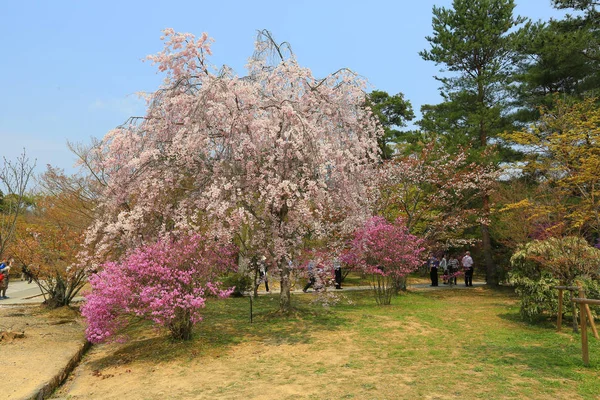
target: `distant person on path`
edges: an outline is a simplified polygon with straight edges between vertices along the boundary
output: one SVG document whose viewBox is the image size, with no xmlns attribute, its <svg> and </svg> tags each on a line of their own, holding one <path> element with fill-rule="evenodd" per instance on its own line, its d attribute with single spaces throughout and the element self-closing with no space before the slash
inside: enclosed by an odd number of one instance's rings
<svg viewBox="0 0 600 400">
<path fill-rule="evenodd" d="M 453 282 L 456 286 L 457 282 L 457 278 L 455 274 L 459 271 L 459 262 L 456 256 L 452 255 L 449 260 L 448 263 L 448 268 L 450 277 L 449 279 L 449 283 Z"/>
<path fill-rule="evenodd" d="M 9 283 L 9 276 L 13 261 L 11 258 L 8 262 L 4 261 L 0 266 L 0 268 L 3 264 L 4 266 L 5 267 L 0 269 L 0 275 L 1 273 L 3 278 L 0 282 L 0 299 L 9 299 L 6 295 L 6 291 L 8 287 Z"/>
<path fill-rule="evenodd" d="M 335 288 L 338 289 L 342 289 L 341 285 L 342 279 L 342 275 L 341 264 L 340 260 L 336 258 L 336 259 L 333 260 L 334 273 L 335 279 Z"/>
<path fill-rule="evenodd" d="M 443 284 L 448 284 L 448 272 L 449 274 L 448 267 L 448 263 L 447 258 L 445 253 L 440 261 L 439 266 L 442 269 L 443 273 Z"/>
<path fill-rule="evenodd" d="M 34 277 L 33 274 L 29 268 L 24 264 L 23 264 L 21 268 L 22 271 L 21 276 L 21 280 L 23 281 L 27 280 L 28 284 L 31 284 L 33 280 Z"/>
<path fill-rule="evenodd" d="M 465 286 L 473 286 L 472 284 L 473 268 L 473 260 L 470 255 L 470 251 L 467 251 L 461 262 L 465 272 Z"/>
<path fill-rule="evenodd" d="M 310 261 L 307 268 L 309 281 L 307 283 L 303 289 L 303 292 L 306 293 L 308 289 L 314 285 L 316 281 L 315 276 L 315 265 L 314 261 Z"/>
<path fill-rule="evenodd" d="M 268 274 L 266 262 L 266 257 L 263 256 L 259 265 L 259 273 L 260 277 L 259 280 L 259 286 L 261 282 L 265 284 L 265 286 L 266 292 L 269 293 L 268 276 Z"/>
<path fill-rule="evenodd" d="M 430 273 L 431 285 L 429 286 L 439 286 L 438 283 L 438 273 L 439 261 L 436 257 L 432 255 L 429 261 L 429 265 Z"/>
</svg>

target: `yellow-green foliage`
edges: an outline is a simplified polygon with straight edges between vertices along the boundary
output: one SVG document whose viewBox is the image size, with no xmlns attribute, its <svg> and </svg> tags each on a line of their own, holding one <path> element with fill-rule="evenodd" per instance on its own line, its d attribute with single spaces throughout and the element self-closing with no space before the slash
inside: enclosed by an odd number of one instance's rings
<svg viewBox="0 0 600 400">
<path fill-rule="evenodd" d="M 529 263 L 535 264 L 540 271 L 547 271 L 555 278 L 568 285 L 573 283 L 575 279 L 580 277 L 593 278 L 597 278 L 599 273 L 600 265 L 600 250 L 591 246 L 581 237 L 570 236 L 562 238 L 550 238 L 543 240 L 536 240 L 523 245 L 511 258 L 511 264 L 516 268 L 522 270 L 527 270 L 523 267 Z"/>
<path fill-rule="evenodd" d="M 577 232 L 586 235 L 598 231 L 600 224 L 599 212 L 600 208 L 600 112 L 596 99 L 589 99 L 572 104 L 556 98 L 553 109 L 541 108 L 541 118 L 526 130 L 504 134 L 504 138 L 520 146 L 527 153 L 526 164 L 523 168 L 524 172 L 532 175 L 543 188 L 535 198 L 526 199 L 511 207 L 526 207 L 530 212 L 531 218 L 548 215 L 552 216 L 552 222 L 547 228 L 552 235 L 568 232 Z"/>
</svg>

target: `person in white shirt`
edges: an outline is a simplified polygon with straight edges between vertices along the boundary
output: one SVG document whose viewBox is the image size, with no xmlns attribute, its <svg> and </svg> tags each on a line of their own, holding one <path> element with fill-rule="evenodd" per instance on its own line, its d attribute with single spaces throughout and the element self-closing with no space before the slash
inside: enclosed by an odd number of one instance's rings
<svg viewBox="0 0 600 400">
<path fill-rule="evenodd" d="M 445 253 L 440 261 L 439 267 L 442 269 L 443 273 L 443 284 L 448 284 L 448 273 L 449 275 L 448 267 L 448 263 L 446 254 Z"/>
<path fill-rule="evenodd" d="M 470 251 L 467 251 L 461 261 L 465 274 L 465 286 L 473 286 L 472 284 L 473 268 L 473 260 L 470 255 Z"/>
</svg>

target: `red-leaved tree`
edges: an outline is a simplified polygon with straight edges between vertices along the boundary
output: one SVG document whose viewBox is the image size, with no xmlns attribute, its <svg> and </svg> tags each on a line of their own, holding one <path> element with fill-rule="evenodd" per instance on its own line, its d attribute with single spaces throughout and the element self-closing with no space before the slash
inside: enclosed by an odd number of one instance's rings
<svg viewBox="0 0 600 400">
<path fill-rule="evenodd" d="M 408 156 L 398 157 L 385 163 L 379 170 L 379 199 L 376 212 L 390 220 L 402 217 L 410 232 L 425 238 L 430 246 L 437 246 L 440 242 L 448 246 L 460 246 L 476 240 L 466 236 L 465 231 L 469 228 L 478 226 L 483 222 L 489 223 L 489 215 L 483 212 L 477 203 L 483 194 L 489 194 L 495 186 L 499 173 L 497 169 L 491 166 L 482 165 L 468 161 L 466 151 L 460 150 L 453 154 L 448 153 L 432 141 L 418 152 Z"/>
<path fill-rule="evenodd" d="M 403 281 L 408 274 L 415 271 L 422 264 L 424 251 L 423 240 L 409 233 L 403 219 L 397 219 L 394 224 L 387 222 L 383 217 L 371 217 L 364 226 L 356 231 L 348 250 L 342 255 L 342 260 L 351 265 L 362 269 L 371 275 L 371 285 L 375 293 L 377 304 L 384 305 L 390 304 L 392 295 L 396 293 L 401 286 Z"/>
<path fill-rule="evenodd" d="M 167 328 L 174 339 L 187 340 L 191 338 L 193 326 L 202 320 L 200 310 L 205 307 L 206 298 L 211 295 L 222 298 L 230 295 L 234 288 L 222 290 L 216 280 L 224 273 L 235 268 L 235 253 L 231 247 L 219 245 L 213 240 L 200 235 L 194 235 L 179 240 L 165 239 L 139 248 L 133 251 L 119 263 L 111 262 L 104 264 L 100 272 L 91 276 L 90 281 L 92 292 L 86 295 L 86 301 L 82 307 L 82 314 L 88 322 L 86 333 L 88 340 L 94 343 L 102 342 L 116 335 L 125 327 L 137 319 L 150 321 L 158 327 Z"/>
</svg>

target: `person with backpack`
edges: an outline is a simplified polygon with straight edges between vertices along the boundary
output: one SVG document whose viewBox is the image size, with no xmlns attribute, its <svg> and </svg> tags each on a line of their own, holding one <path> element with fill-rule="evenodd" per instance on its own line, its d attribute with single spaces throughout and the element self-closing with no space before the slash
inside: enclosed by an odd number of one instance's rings
<svg viewBox="0 0 600 400">
<path fill-rule="evenodd" d="M 9 299 L 6 295 L 6 291 L 8 287 L 9 283 L 9 276 L 13 261 L 13 259 L 9 259 L 9 262 L 5 261 L 1 264 L 4 265 L 4 268 L 0 268 L 0 275 L 2 275 L 2 278 L 0 282 L 0 299 Z"/>
<path fill-rule="evenodd" d="M 4 283 L 5 275 L 4 277 L 3 271 L 6 267 L 6 261 L 4 258 L 0 264 L 0 290 L 1 290 Z M 2 298 L 0 295 L 0 299 Z"/>
</svg>

